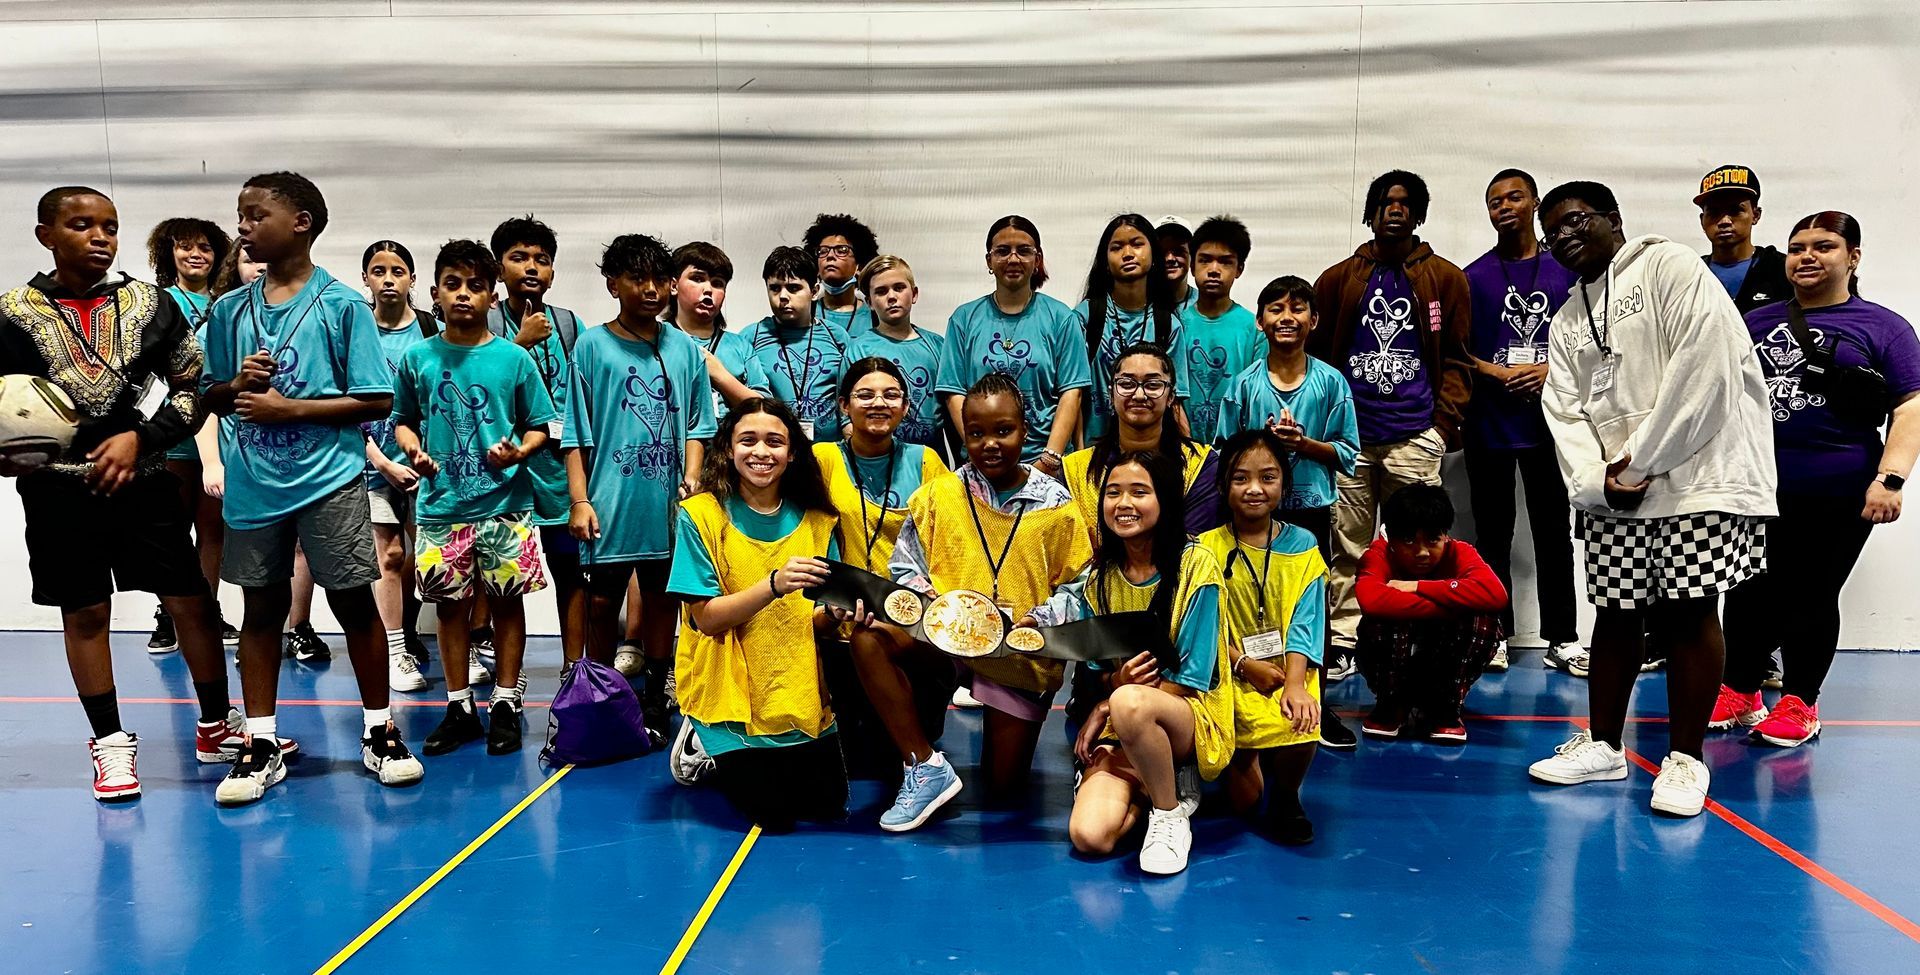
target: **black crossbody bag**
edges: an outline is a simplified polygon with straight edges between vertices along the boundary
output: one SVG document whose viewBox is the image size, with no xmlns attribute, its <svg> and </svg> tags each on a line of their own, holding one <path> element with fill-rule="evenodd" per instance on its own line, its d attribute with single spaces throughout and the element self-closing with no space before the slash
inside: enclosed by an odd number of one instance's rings
<svg viewBox="0 0 1920 975">
<path fill-rule="evenodd" d="M 1834 415 L 1845 422 L 1880 427 L 1887 419 L 1893 406 L 1889 384 L 1881 372 L 1868 366 L 1844 366 L 1836 363 L 1833 347 L 1815 342 L 1802 311 L 1796 300 L 1787 304 L 1790 331 L 1806 358 L 1805 373 L 1800 387 L 1806 392 L 1823 396 Z"/>
</svg>

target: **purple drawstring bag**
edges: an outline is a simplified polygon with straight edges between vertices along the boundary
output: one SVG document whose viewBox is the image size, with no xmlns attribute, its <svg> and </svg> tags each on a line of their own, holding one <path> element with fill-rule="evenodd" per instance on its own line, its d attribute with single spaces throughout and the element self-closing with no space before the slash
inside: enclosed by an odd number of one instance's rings
<svg viewBox="0 0 1920 975">
<path fill-rule="evenodd" d="M 548 741 L 540 757 L 545 764 L 590 766 L 620 761 L 645 754 L 651 749 L 637 697 L 625 677 L 608 665 L 583 657 L 563 677 L 550 707 Z"/>
</svg>

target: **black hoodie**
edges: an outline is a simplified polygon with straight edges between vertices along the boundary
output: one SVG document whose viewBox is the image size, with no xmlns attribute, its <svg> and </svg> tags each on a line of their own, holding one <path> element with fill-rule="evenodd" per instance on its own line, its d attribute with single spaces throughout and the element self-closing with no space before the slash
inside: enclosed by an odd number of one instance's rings
<svg viewBox="0 0 1920 975">
<path fill-rule="evenodd" d="M 140 433 L 141 470 L 160 467 L 164 452 L 191 434 L 202 418 L 197 386 L 204 359 L 187 318 L 172 299 L 153 285 L 122 275 L 104 278 L 83 294 L 75 294 L 44 272 L 27 284 L 0 295 L 0 374 L 24 374 L 44 377 L 68 393 L 82 417 L 74 443 L 53 469 L 82 474 L 91 466 L 84 456 L 105 439 L 130 430 Z M 141 391 L 155 377 L 169 392 L 151 418 L 143 418 L 138 409 Z"/>
<path fill-rule="evenodd" d="M 1764 305 L 1791 299 L 1794 295 L 1786 270 L 1785 254 L 1770 246 L 1755 247 L 1747 273 L 1737 294 L 1733 296 L 1734 303 L 1742 315 Z M 1711 265 L 1711 254 L 1703 256 L 1703 260 Z"/>
</svg>

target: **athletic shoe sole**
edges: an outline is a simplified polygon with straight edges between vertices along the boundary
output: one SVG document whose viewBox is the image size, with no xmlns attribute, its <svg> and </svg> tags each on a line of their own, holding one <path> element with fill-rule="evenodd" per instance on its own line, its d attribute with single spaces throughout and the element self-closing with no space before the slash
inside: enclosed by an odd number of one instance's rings
<svg viewBox="0 0 1920 975">
<path fill-rule="evenodd" d="M 148 646 L 147 651 L 150 655 L 162 655 L 175 652 L 180 648 L 177 642 L 170 645 L 159 647 Z"/>
<path fill-rule="evenodd" d="M 239 751 L 227 752 L 223 751 L 210 753 L 196 750 L 196 759 L 203 764 L 231 764 L 237 760 Z M 300 748 L 296 740 L 279 737 L 278 741 L 283 760 L 296 754 Z"/>
<path fill-rule="evenodd" d="M 1592 782 L 1624 780 L 1629 776 L 1629 768 L 1623 763 L 1619 767 L 1573 776 L 1563 776 L 1529 769 L 1529 777 L 1538 782 L 1556 785 L 1574 785 Z"/>
<path fill-rule="evenodd" d="M 1586 669 L 1577 668 L 1568 661 L 1549 655 L 1543 658 L 1543 663 L 1547 668 L 1559 670 L 1577 678 L 1586 679 L 1589 675 L 1590 668 Z"/>
<path fill-rule="evenodd" d="M 410 785 L 421 781 L 424 776 L 424 768 L 416 756 L 401 760 L 382 760 L 373 756 L 363 748 L 363 765 L 377 776 L 382 785 L 393 787 Z"/>
<path fill-rule="evenodd" d="M 1758 725 L 1769 716 L 1769 711 L 1765 707 L 1756 711 L 1725 721 L 1709 723 L 1708 728 L 1714 731 L 1729 731 L 1738 728 L 1751 728 Z"/>
<path fill-rule="evenodd" d="M 1672 816 L 1687 818 L 1698 816 L 1704 809 L 1704 796 L 1698 803 L 1683 806 L 1664 800 L 1657 795 L 1651 799 L 1650 805 L 1653 811 Z"/>
<path fill-rule="evenodd" d="M 93 794 L 96 801 L 104 803 L 116 803 L 125 802 L 140 798 L 141 794 L 141 787 L 137 783 L 129 788 L 117 790 L 102 790 L 97 787 L 93 789 Z"/>
<path fill-rule="evenodd" d="M 1467 731 L 1463 729 L 1456 732 L 1430 732 L 1428 738 L 1433 741 L 1450 744 L 1464 744 L 1468 739 Z"/>
<path fill-rule="evenodd" d="M 880 829 L 890 832 L 904 832 L 916 829 L 925 823 L 933 814 L 959 794 L 963 788 L 963 782 L 957 778 L 938 796 L 915 818 L 905 823 L 895 825 L 881 824 Z"/>
<path fill-rule="evenodd" d="M 1365 736 L 1383 740 L 1391 740 L 1398 739 L 1402 733 L 1402 727 L 1394 727 L 1390 729 L 1378 729 L 1363 724 L 1362 731 Z"/>
<path fill-rule="evenodd" d="M 1754 737 L 1768 744 L 1784 748 L 1797 747 L 1819 736 L 1822 727 L 1817 721 L 1807 736 L 1798 739 L 1780 738 L 1755 732 Z"/>
</svg>

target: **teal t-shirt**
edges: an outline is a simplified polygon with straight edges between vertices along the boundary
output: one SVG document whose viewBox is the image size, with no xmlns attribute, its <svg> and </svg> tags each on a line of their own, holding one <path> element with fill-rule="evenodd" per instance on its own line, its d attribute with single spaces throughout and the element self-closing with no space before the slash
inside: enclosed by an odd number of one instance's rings
<svg viewBox="0 0 1920 975">
<path fill-rule="evenodd" d="M 1168 680 L 1196 691 L 1205 692 L 1216 686 L 1220 612 L 1220 590 L 1218 585 L 1206 585 L 1193 588 L 1185 607 L 1176 607 L 1178 622 L 1174 642 L 1179 658 L 1179 668 L 1165 675 Z M 1096 604 L 1099 598 L 1094 567 L 1088 566 L 1075 578 L 1061 585 L 1050 598 L 1032 613 L 1042 626 L 1058 625 L 1101 615 Z M 1158 585 L 1161 577 L 1157 574 L 1137 585 L 1130 583 L 1118 569 L 1111 569 L 1106 572 L 1105 589 L 1110 593 L 1121 587 L 1148 589 Z M 1111 661 L 1095 661 L 1090 664 L 1096 671 L 1113 669 Z"/>
<path fill-rule="evenodd" d="M 933 388 L 945 342 L 942 336 L 914 326 L 912 338 L 904 341 L 889 337 L 876 328 L 855 336 L 849 345 L 848 358 L 850 364 L 866 357 L 885 358 L 898 365 L 906 380 L 907 406 L 905 417 L 895 433 L 896 437 L 910 443 L 939 447 L 942 440 L 942 412 Z"/>
<path fill-rule="evenodd" d="M 961 305 L 949 319 L 935 386 L 936 394 L 962 394 L 987 372 L 998 372 L 1013 378 L 1023 393 L 1027 434 L 1022 460 L 1032 462 L 1045 450 L 1061 394 L 1076 389 L 1088 389 L 1092 382 L 1085 337 L 1072 310 L 1054 298 L 1037 292 L 1024 310 L 1013 316 L 1001 311 L 990 294 Z"/>
<path fill-rule="evenodd" d="M 164 290 L 173 300 L 194 327 L 196 339 L 204 351 L 206 338 L 205 327 L 211 304 L 211 297 L 194 293 L 175 285 Z M 165 457 L 170 460 L 183 460 L 196 461 L 200 460 L 198 446 L 191 435 L 167 450 Z M 206 422 L 215 422 L 212 417 Z"/>
<path fill-rule="evenodd" d="M 1182 340 L 1176 355 L 1185 372 L 1187 388 L 1186 410 L 1190 429 L 1196 439 L 1205 441 L 1216 431 L 1222 398 L 1231 380 L 1250 365 L 1264 358 L 1267 340 L 1260 332 L 1253 312 L 1234 302 L 1219 318 L 1209 318 L 1199 312 L 1197 306 L 1187 306 L 1182 313 Z"/>
<path fill-rule="evenodd" d="M 812 424 L 811 438 L 817 442 L 833 442 L 841 439 L 841 416 L 838 406 L 838 386 L 848 361 L 849 335 L 839 326 L 818 319 L 808 328 L 781 328 L 771 316 L 756 323 L 751 330 L 754 354 L 765 371 L 772 395 L 791 406 L 803 422 Z"/>
<path fill-rule="evenodd" d="M 1214 436 L 1220 443 L 1243 430 L 1264 427 L 1268 419 L 1278 420 L 1284 407 L 1300 425 L 1307 437 L 1329 443 L 1336 452 L 1338 472 L 1351 474 L 1360 448 L 1357 420 L 1349 384 L 1339 371 L 1317 359 L 1308 357 L 1306 374 L 1299 388 L 1284 392 L 1274 388 L 1264 359 L 1256 361 L 1230 380 L 1223 396 Z M 1335 468 L 1290 453 L 1287 459 L 1293 480 L 1283 509 L 1325 508 L 1335 503 Z"/>
<path fill-rule="evenodd" d="M 265 276 L 215 301 L 207 329 L 207 355 L 202 390 L 234 379 L 245 356 L 266 348 L 278 365 L 271 385 L 285 397 L 300 399 L 388 395 L 391 391 L 372 311 L 359 294 L 317 266 L 298 294 L 276 306 L 264 300 Z M 223 438 L 221 452 L 226 469 L 225 522 L 241 531 L 271 526 L 361 477 L 366 463 L 364 435 L 357 424 L 333 425 L 310 423 L 258 424 L 234 416 L 232 439 Z"/>
<path fill-rule="evenodd" d="M 851 339 L 874 329 L 874 321 L 870 307 L 863 301 L 858 301 L 854 308 L 844 311 L 828 310 L 821 300 L 816 299 L 814 303 L 814 317 L 816 321 L 824 321 L 839 328 Z"/>
<path fill-rule="evenodd" d="M 423 478 L 416 520 L 426 525 L 474 523 L 500 515 L 530 512 L 533 506 L 533 485 L 525 464 L 499 469 L 486 460 L 487 451 L 502 440 L 536 428 L 543 430 L 558 417 L 531 355 L 509 340 L 490 335 L 477 346 L 457 345 L 443 334 L 416 344 L 404 354 L 394 381 L 395 396 L 392 420 L 419 433 L 426 454 L 439 464 L 439 472 Z"/>
<path fill-rule="evenodd" d="M 764 396 L 771 395 L 770 385 L 760 359 L 754 355 L 753 340 L 748 333 L 717 330 L 712 335 L 704 339 L 688 334 L 689 338 L 715 357 L 730 374 L 751 390 Z M 712 390 L 714 414 L 717 423 L 731 412 L 718 387 Z"/>
<path fill-rule="evenodd" d="M 562 440 L 566 448 L 590 448 L 583 452 L 589 499 L 600 522 L 601 538 L 581 542 L 581 561 L 585 566 L 665 558 L 672 552 L 671 514 L 677 502 L 688 440 L 709 438 L 716 432 L 711 387 L 700 346 L 679 329 L 661 324 L 656 343 L 624 337 L 611 325 L 583 331 L 573 351 L 573 379 Z"/>
<path fill-rule="evenodd" d="M 376 322 L 383 357 L 390 383 L 397 376 L 401 361 L 408 350 L 426 338 L 421 331 L 417 320 L 398 328 L 390 329 Z M 390 415 L 386 418 L 361 425 L 363 432 L 390 461 L 404 465 L 406 460 L 394 437 L 394 417 Z M 369 463 L 366 472 L 367 483 L 372 488 L 386 485 L 386 479 Z"/>
<path fill-rule="evenodd" d="M 1106 321 L 1098 347 L 1097 362 L 1092 363 L 1093 382 L 1089 392 L 1087 438 L 1089 442 L 1103 435 L 1113 422 L 1111 383 L 1121 352 L 1134 343 L 1155 341 L 1154 324 L 1149 307 L 1129 312 L 1109 300 L 1106 310 Z M 1174 397 L 1185 401 L 1189 392 L 1184 364 L 1177 353 L 1182 344 L 1182 322 L 1177 310 L 1170 318 L 1164 348 L 1174 363 Z M 1084 338 L 1087 318 L 1090 313 L 1089 303 L 1083 300 L 1074 310 L 1075 326 Z"/>
<path fill-rule="evenodd" d="M 572 372 L 570 368 L 570 347 L 563 336 L 571 334 L 577 337 L 587 328 L 575 312 L 549 304 L 543 308 L 553 329 L 547 337 L 528 351 L 563 427 Z M 540 525 L 565 525 L 569 518 L 569 498 L 566 472 L 559 439 L 556 435 L 550 442 L 550 446 L 529 459 L 526 464 L 532 484 L 534 523 Z M 489 329 L 494 335 L 510 340 L 519 331 L 519 323 L 503 301 L 495 304 L 489 315 Z"/>
</svg>

